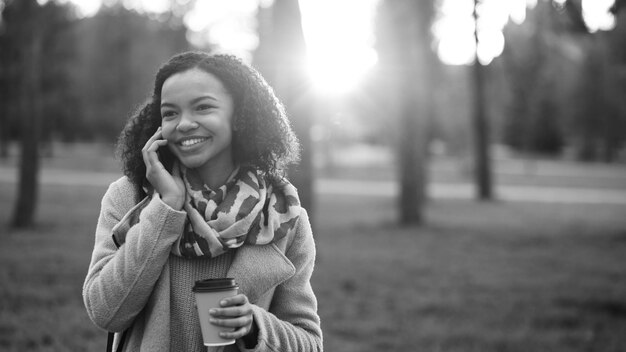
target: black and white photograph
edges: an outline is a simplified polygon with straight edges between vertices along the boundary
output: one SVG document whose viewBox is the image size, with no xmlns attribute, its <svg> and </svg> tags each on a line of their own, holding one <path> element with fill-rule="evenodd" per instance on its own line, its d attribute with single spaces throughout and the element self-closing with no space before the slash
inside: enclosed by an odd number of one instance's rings
<svg viewBox="0 0 626 352">
<path fill-rule="evenodd" d="M 626 352 L 626 0 L 0 0 L 0 352 Z"/>
</svg>

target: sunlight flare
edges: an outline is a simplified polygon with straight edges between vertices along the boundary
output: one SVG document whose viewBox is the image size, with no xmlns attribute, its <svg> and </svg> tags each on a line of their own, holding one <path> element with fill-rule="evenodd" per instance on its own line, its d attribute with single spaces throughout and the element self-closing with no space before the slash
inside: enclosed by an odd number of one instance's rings
<svg viewBox="0 0 626 352">
<path fill-rule="evenodd" d="M 303 28 L 308 54 L 307 64 L 314 85 L 319 90 L 338 93 L 348 91 L 356 85 L 361 77 L 376 64 L 378 58 L 373 46 L 374 38 L 373 29 L 376 7 L 380 0 L 299 0 L 302 13 Z M 519 25 L 525 20 L 527 8 L 534 8 L 539 0 L 482 0 L 478 10 L 480 15 L 479 32 L 480 43 L 477 49 L 474 37 L 473 0 L 438 0 L 438 16 L 432 30 L 435 37 L 435 48 L 440 59 L 446 64 L 457 65 L 471 64 L 477 55 L 480 62 L 486 65 L 502 53 L 505 45 L 502 30 L 509 20 Z M 184 21 L 191 33 L 190 40 L 210 42 L 218 46 L 221 50 L 249 57 L 258 45 L 258 37 L 253 19 L 259 6 L 266 7 L 272 5 L 273 0 L 239 0 L 235 1 L 197 0 L 193 9 L 185 15 Z M 581 0 L 584 19 L 590 31 L 609 30 L 615 26 L 615 17 L 607 11 L 615 0 Z M 124 6 L 151 13 L 161 13 L 169 9 L 169 0 L 123 0 Z M 94 16 L 102 6 L 102 0 L 58 0 L 62 3 L 72 2 L 77 6 L 79 14 L 83 17 Z M 41 5 L 51 0 L 37 0 Z M 553 0 L 562 4 L 565 0 Z"/>
<path fill-rule="evenodd" d="M 450 65 L 468 65 L 475 61 L 475 55 L 482 64 L 488 64 L 495 58 L 502 54 L 505 42 L 502 30 L 509 20 L 520 25 L 525 20 L 526 10 L 534 8 L 537 4 L 537 0 L 482 0 L 478 8 L 479 21 L 478 28 L 479 44 L 477 49 L 474 36 L 474 22 L 473 13 L 474 0 L 440 0 L 438 10 L 438 17 L 433 27 L 438 55 L 441 61 Z M 607 11 L 615 0 L 582 0 L 583 19 L 592 33 L 598 30 L 611 30 L 615 24 L 615 17 Z M 565 0 L 553 0 L 562 6 Z"/>
<path fill-rule="evenodd" d="M 303 30 L 307 47 L 307 66 L 315 88 L 322 92 L 342 94 L 349 91 L 355 87 L 366 72 L 374 66 L 378 59 L 377 53 L 373 48 L 374 39 L 373 28 L 373 21 L 378 0 L 300 0 L 302 14 Z"/>
<path fill-rule="evenodd" d="M 610 30 L 614 28 L 615 24 L 615 17 L 609 12 L 609 8 L 614 4 L 614 0 L 582 0 L 582 6 L 583 16 L 588 29 L 592 32 L 600 30 Z"/>
</svg>

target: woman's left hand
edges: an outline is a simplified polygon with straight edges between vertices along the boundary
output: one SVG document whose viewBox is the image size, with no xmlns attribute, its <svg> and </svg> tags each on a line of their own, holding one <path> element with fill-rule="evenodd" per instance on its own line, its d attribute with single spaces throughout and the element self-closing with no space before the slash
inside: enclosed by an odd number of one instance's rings
<svg viewBox="0 0 626 352">
<path fill-rule="evenodd" d="M 220 303 L 221 308 L 214 308 L 209 311 L 211 317 L 209 322 L 217 326 L 234 328 L 234 331 L 230 332 L 221 332 L 220 336 L 224 338 L 239 339 L 249 334 L 253 328 L 253 322 L 252 307 L 245 294 L 239 294 L 234 296 L 223 299 Z"/>
</svg>

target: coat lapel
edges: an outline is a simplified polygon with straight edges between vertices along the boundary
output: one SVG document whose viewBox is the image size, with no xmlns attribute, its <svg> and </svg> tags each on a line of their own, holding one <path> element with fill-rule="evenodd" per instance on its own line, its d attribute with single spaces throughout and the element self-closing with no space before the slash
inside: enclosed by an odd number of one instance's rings
<svg viewBox="0 0 626 352">
<path fill-rule="evenodd" d="M 228 277 L 234 278 L 239 286 L 239 293 L 245 293 L 251 303 L 255 303 L 264 293 L 285 281 L 295 274 L 295 267 L 291 262 L 274 243 L 264 245 L 256 245 L 244 244 L 237 250 L 230 268 L 228 272 Z"/>
</svg>

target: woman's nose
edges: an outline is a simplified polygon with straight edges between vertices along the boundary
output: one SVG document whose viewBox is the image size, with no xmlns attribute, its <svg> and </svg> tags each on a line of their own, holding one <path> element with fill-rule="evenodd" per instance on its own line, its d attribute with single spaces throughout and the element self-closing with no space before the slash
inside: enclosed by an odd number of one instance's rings
<svg viewBox="0 0 626 352">
<path fill-rule="evenodd" d="M 189 113 L 183 113 L 179 122 L 176 128 L 179 132 L 185 132 L 198 128 L 198 124 Z"/>
</svg>

